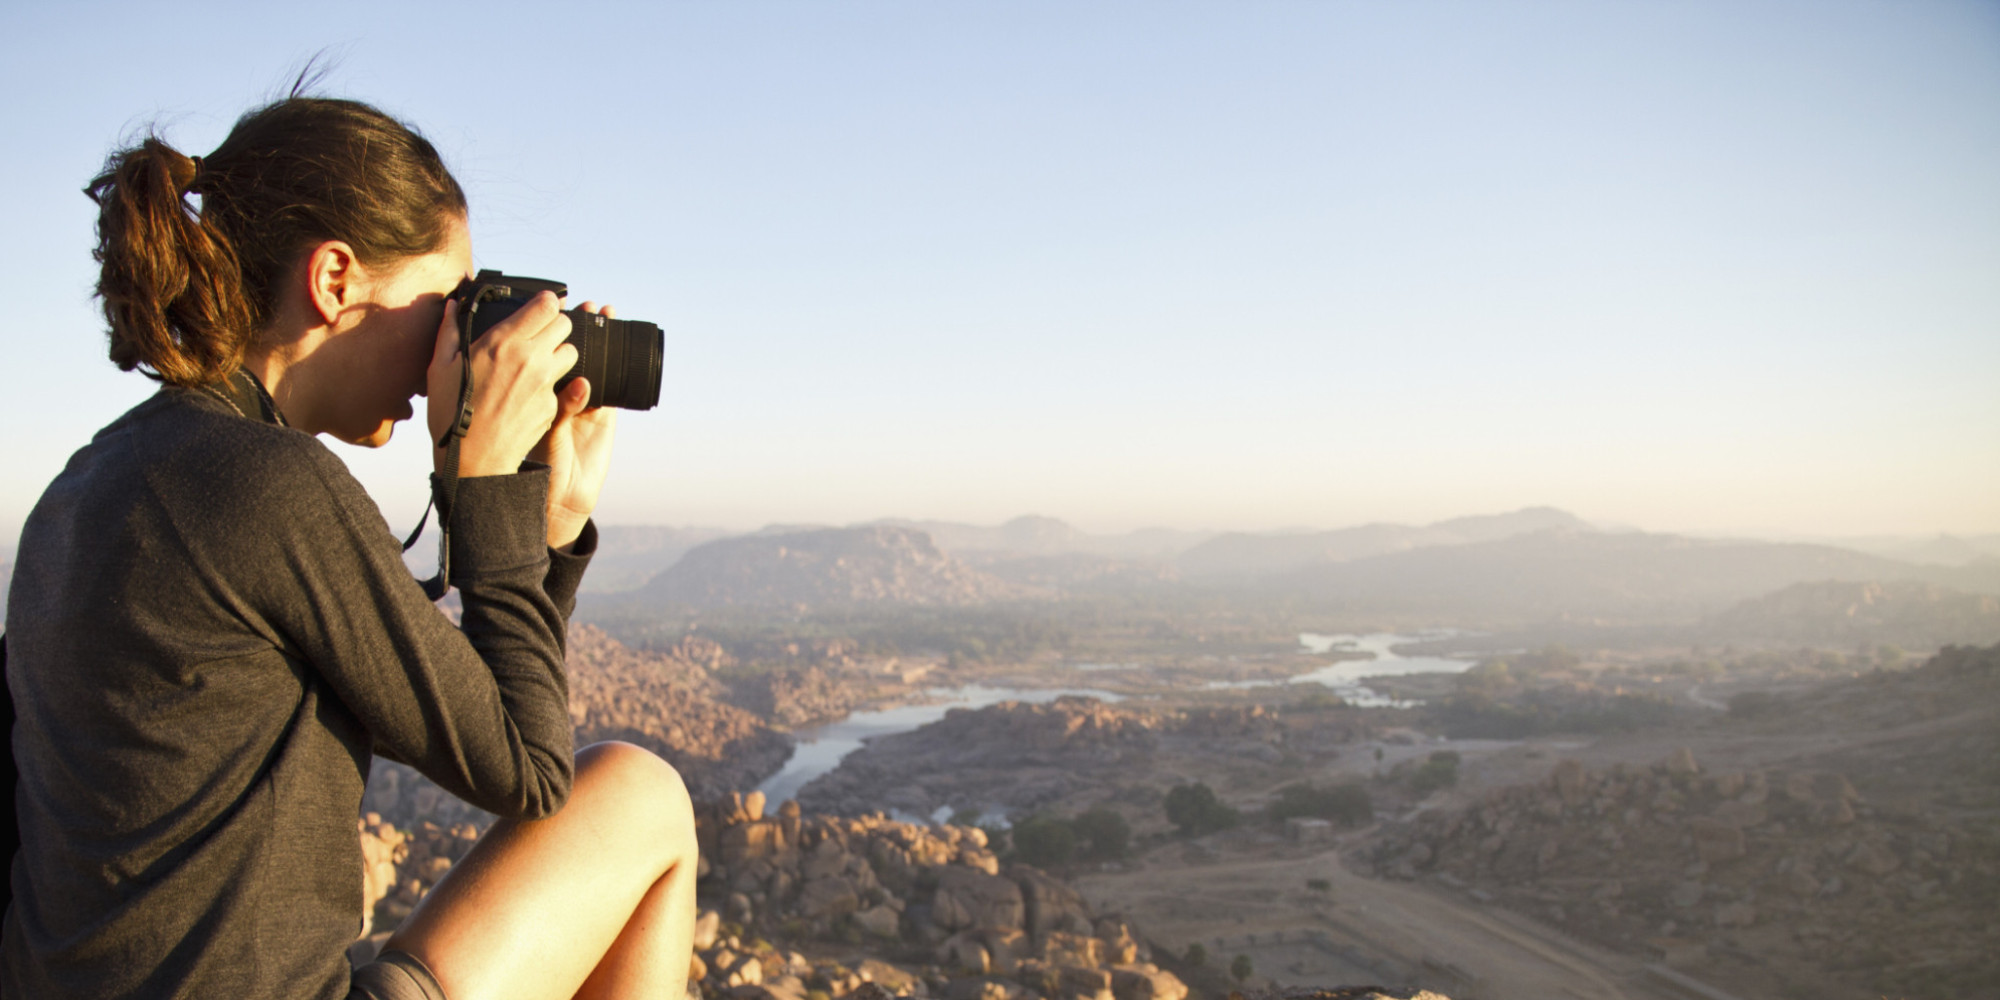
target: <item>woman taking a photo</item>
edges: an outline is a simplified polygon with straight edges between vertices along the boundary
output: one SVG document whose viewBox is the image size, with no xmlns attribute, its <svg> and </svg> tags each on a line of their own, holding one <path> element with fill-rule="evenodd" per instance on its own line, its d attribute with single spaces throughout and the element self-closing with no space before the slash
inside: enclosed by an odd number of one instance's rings
<svg viewBox="0 0 2000 1000">
<path fill-rule="evenodd" d="M 428 141 L 366 104 L 296 95 L 245 115 L 214 153 L 190 159 L 155 138 L 116 153 L 87 191 L 100 207 L 97 255 L 112 361 L 159 379 L 161 391 L 102 430 L 49 486 L 24 527 L 5 621 L 20 834 L 0 949 L 0 994 L 23 1000 L 124 997 L 429 998 L 683 997 L 689 960 L 696 854 L 688 797 L 669 764 L 624 743 L 573 749 L 563 657 L 566 621 L 597 534 L 588 520 L 609 462 L 613 413 L 587 409 L 584 380 L 551 390 L 576 359 L 557 299 L 543 294 L 472 345 L 472 422 L 462 441 L 448 555 L 464 606 L 461 626 L 441 615 L 406 569 L 379 510 L 317 435 L 379 447 L 425 394 L 433 444 L 456 419 L 461 365 L 450 294 L 472 271 L 464 195 Z M 452 793 L 502 817 L 391 938 L 379 960 L 351 971 L 344 952 L 360 926 L 362 878 L 355 819 L 374 753 L 408 763 Z"/>
</svg>

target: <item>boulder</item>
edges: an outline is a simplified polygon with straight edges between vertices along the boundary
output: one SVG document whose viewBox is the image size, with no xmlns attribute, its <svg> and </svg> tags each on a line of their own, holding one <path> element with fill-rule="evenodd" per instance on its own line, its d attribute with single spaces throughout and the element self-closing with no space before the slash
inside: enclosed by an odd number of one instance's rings
<svg viewBox="0 0 2000 1000">
<path fill-rule="evenodd" d="M 1051 966 L 1057 967 L 1070 965 L 1096 968 L 1104 964 L 1104 954 L 1103 943 L 1095 937 L 1059 931 L 1052 931 L 1040 937 L 1040 958 Z"/>
<path fill-rule="evenodd" d="M 1024 915 L 1023 893 L 1015 882 L 961 866 L 946 866 L 939 871 L 937 890 L 932 903 L 932 919 L 947 931 L 978 927 L 1022 927 Z"/>
<path fill-rule="evenodd" d="M 720 930 L 721 916 L 716 910 L 704 909 L 698 915 L 694 923 L 693 946 L 696 950 L 705 951 L 714 947 Z"/>
<path fill-rule="evenodd" d="M 752 859 L 767 858 L 778 853 L 783 845 L 782 831 L 779 822 L 760 820 L 727 827 L 722 831 L 718 847 L 721 861 L 730 866 Z"/>
<path fill-rule="evenodd" d="M 1188 994 L 1187 986 L 1173 974 L 1159 969 L 1151 963 L 1119 965 L 1112 970 L 1112 989 L 1116 1000 L 1185 1000 Z"/>
<path fill-rule="evenodd" d="M 1094 932 L 1089 909 L 1079 894 L 1065 883 L 1033 868 L 1022 866 L 1010 872 L 1019 888 L 1025 907 L 1025 927 L 1031 935 L 1039 939 L 1056 932 L 1088 935 Z"/>
<path fill-rule="evenodd" d="M 1023 930 L 1013 927 L 986 927 L 979 930 L 978 935 L 991 957 L 994 971 L 1004 974 L 1013 974 L 1021 963 L 1032 956 L 1032 942 Z"/>
<path fill-rule="evenodd" d="M 1697 854 L 1703 862 L 1711 864 L 1743 857 L 1746 852 L 1745 839 L 1741 828 L 1710 817 L 1698 817 L 1689 823 L 1689 830 L 1694 842 Z"/>
<path fill-rule="evenodd" d="M 880 986 L 897 996 L 907 996 L 924 991 L 923 983 L 918 977 L 893 965 L 874 958 L 864 959 L 854 970 L 863 980 Z"/>
<path fill-rule="evenodd" d="M 937 961 L 948 969 L 961 970 L 983 976 L 993 972 L 992 958 L 988 949 L 969 932 L 960 932 L 946 939 L 937 951 Z"/>
<path fill-rule="evenodd" d="M 859 909 L 860 901 L 855 889 L 843 878 L 836 876 L 808 879 L 800 889 L 795 912 L 807 919 L 822 919 L 831 918 L 854 912 Z"/>
<path fill-rule="evenodd" d="M 871 908 L 855 911 L 854 921 L 865 933 L 884 938 L 897 938 L 899 934 L 900 913 L 893 907 L 885 903 Z"/>
</svg>

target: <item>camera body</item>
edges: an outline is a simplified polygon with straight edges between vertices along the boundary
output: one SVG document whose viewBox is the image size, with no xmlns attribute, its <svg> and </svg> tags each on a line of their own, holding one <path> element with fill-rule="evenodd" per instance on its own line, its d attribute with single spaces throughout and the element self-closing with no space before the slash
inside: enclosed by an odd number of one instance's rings
<svg viewBox="0 0 2000 1000">
<path fill-rule="evenodd" d="M 646 411 L 657 405 L 662 381 L 664 338 L 660 327 L 647 321 L 612 319 L 577 308 L 565 311 L 573 325 L 566 342 L 578 348 L 578 361 L 556 384 L 558 391 L 578 376 L 586 378 L 591 391 L 587 405 Z M 458 301 L 461 342 L 468 345 L 546 290 L 562 297 L 567 295 L 566 283 L 483 270 L 453 291 L 452 298 Z"/>
</svg>

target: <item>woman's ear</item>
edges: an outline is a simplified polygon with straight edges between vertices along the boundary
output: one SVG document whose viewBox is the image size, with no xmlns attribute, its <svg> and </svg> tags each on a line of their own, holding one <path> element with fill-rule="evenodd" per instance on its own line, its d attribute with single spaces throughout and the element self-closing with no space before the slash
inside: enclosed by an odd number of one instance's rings
<svg viewBox="0 0 2000 1000">
<path fill-rule="evenodd" d="M 313 249 L 307 260 L 306 272 L 308 297 L 317 315 L 326 326 L 335 327 L 340 316 L 355 300 L 359 276 L 355 255 L 350 245 L 340 241 L 326 241 Z"/>
</svg>

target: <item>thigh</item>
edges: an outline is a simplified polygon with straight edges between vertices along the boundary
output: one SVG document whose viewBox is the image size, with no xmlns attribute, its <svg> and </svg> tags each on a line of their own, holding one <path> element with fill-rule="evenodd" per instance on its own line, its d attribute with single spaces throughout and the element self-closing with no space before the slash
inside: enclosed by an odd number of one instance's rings
<svg viewBox="0 0 2000 1000">
<path fill-rule="evenodd" d="M 692 810 L 676 771 L 648 751 L 625 744 L 597 744 L 578 752 L 576 778 L 569 801 L 552 817 L 530 821 L 500 820 L 431 892 L 384 947 L 415 955 L 433 971 L 451 1000 L 570 998 L 586 982 L 654 886 L 678 864 L 693 865 L 695 854 Z"/>
</svg>

